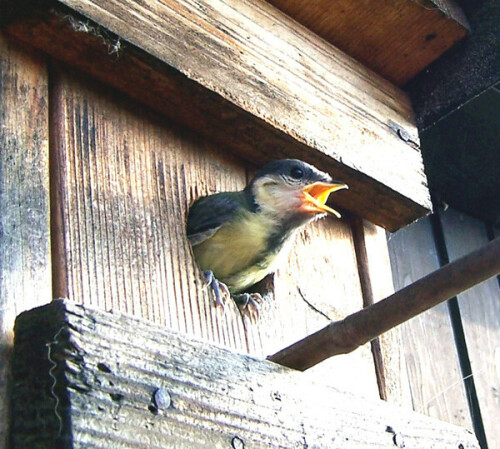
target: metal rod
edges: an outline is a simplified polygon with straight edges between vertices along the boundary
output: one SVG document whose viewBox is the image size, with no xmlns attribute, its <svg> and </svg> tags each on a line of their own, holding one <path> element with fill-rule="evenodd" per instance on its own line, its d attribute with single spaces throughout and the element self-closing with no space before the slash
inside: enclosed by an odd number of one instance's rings
<svg viewBox="0 0 500 449">
<path fill-rule="evenodd" d="M 351 352 L 360 346 L 369 342 L 383 333 L 440 303 L 487 279 L 500 273 L 500 237 L 477 250 L 448 264 L 379 302 L 348 316 L 342 320 L 330 323 L 328 326 L 267 358 L 282 365 L 303 371 L 332 356 Z"/>
</svg>

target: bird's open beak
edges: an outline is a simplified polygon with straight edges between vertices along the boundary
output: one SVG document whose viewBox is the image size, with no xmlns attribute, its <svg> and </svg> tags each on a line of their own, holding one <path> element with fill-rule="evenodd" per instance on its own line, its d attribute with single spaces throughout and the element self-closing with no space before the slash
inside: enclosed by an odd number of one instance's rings
<svg viewBox="0 0 500 449">
<path fill-rule="evenodd" d="M 304 203 L 303 207 L 308 211 L 321 213 L 324 212 L 332 214 L 339 218 L 341 217 L 340 213 L 325 204 L 330 194 L 338 190 L 344 189 L 348 189 L 348 185 L 334 181 L 331 183 L 316 182 L 307 186 L 303 189 L 304 199 Z"/>
</svg>

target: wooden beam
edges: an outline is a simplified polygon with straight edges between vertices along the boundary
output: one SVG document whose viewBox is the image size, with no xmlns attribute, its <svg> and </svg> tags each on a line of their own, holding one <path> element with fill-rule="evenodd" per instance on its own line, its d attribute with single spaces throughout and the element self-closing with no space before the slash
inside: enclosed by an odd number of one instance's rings
<svg viewBox="0 0 500 449">
<path fill-rule="evenodd" d="M 269 357 L 273 361 L 295 369 L 304 370 L 332 356 L 351 352 L 361 345 L 367 343 L 383 333 L 438 304 L 487 279 L 500 273 L 500 237 L 481 248 L 441 268 L 379 302 L 345 318 L 341 321 L 333 322 L 323 329 Z"/>
<path fill-rule="evenodd" d="M 394 230 L 426 214 L 431 208 L 411 105 L 405 94 L 263 1 L 225 0 L 207 0 L 194 4 L 188 1 L 139 3 L 125 0 L 64 0 L 59 2 L 43 2 L 33 15 L 11 23 L 6 29 L 17 37 L 83 70 L 210 138 L 256 165 L 281 157 L 297 157 L 313 163 L 350 185 L 350 189 L 336 196 L 336 204 L 390 230 Z"/>
<path fill-rule="evenodd" d="M 268 0 L 274 5 L 365 65 L 398 85 L 402 86 L 467 34 L 468 26 L 464 13 L 453 0 L 399 0 L 371 2 L 367 1 L 335 0 Z"/>
<path fill-rule="evenodd" d="M 375 303 L 373 288 L 373 282 L 371 278 L 366 243 L 365 227 L 362 219 L 355 217 L 351 220 L 352 226 L 353 238 L 363 299 L 363 307 L 367 307 Z M 377 337 L 370 342 L 376 372 L 380 398 L 387 401 L 387 387 L 385 374 L 386 374 L 382 352 L 380 339 Z"/>
<path fill-rule="evenodd" d="M 341 392 L 330 386 L 313 383 L 307 376 L 275 364 L 241 355 L 180 335 L 124 315 L 117 315 L 85 308 L 70 302 L 56 301 L 50 305 L 24 314 L 17 319 L 13 371 L 16 379 L 12 393 L 13 419 L 11 437 L 12 449 L 25 448 L 119 447 L 125 449 L 141 447 L 187 449 L 245 447 L 256 449 L 302 447 L 313 449 L 329 447 L 391 449 L 396 446 L 417 449 L 479 448 L 474 435 L 467 430 L 392 406 L 382 401 L 371 401 Z"/>
</svg>

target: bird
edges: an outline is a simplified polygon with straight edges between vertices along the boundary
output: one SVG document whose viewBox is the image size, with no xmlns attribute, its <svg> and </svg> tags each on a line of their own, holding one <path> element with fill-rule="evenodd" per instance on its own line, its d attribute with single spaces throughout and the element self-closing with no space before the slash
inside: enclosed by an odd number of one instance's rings
<svg viewBox="0 0 500 449">
<path fill-rule="evenodd" d="M 286 253 L 296 231 L 306 224 L 330 214 L 340 219 L 340 213 L 325 204 L 330 194 L 348 187 L 345 183 L 333 180 L 330 175 L 303 161 L 295 159 L 281 159 L 270 162 L 257 171 L 246 187 L 242 191 L 222 192 L 201 197 L 193 202 L 189 209 L 186 226 L 187 237 L 192 247 L 195 259 L 204 274 L 206 284 L 212 287 L 215 297 L 215 304 L 222 306 L 228 297 L 232 297 L 243 316 L 247 316 L 253 321 L 257 320 L 262 296 L 257 293 L 249 293 L 249 288 L 276 270 L 281 256 Z"/>
</svg>

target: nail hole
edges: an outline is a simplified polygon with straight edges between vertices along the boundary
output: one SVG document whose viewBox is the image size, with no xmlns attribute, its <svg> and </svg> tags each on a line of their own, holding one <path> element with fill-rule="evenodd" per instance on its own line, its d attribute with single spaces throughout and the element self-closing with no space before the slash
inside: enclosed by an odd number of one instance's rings
<svg viewBox="0 0 500 449">
<path fill-rule="evenodd" d="M 112 372 L 111 370 L 106 364 L 102 363 L 98 363 L 97 366 L 98 370 L 106 373 L 110 373 Z"/>
</svg>

